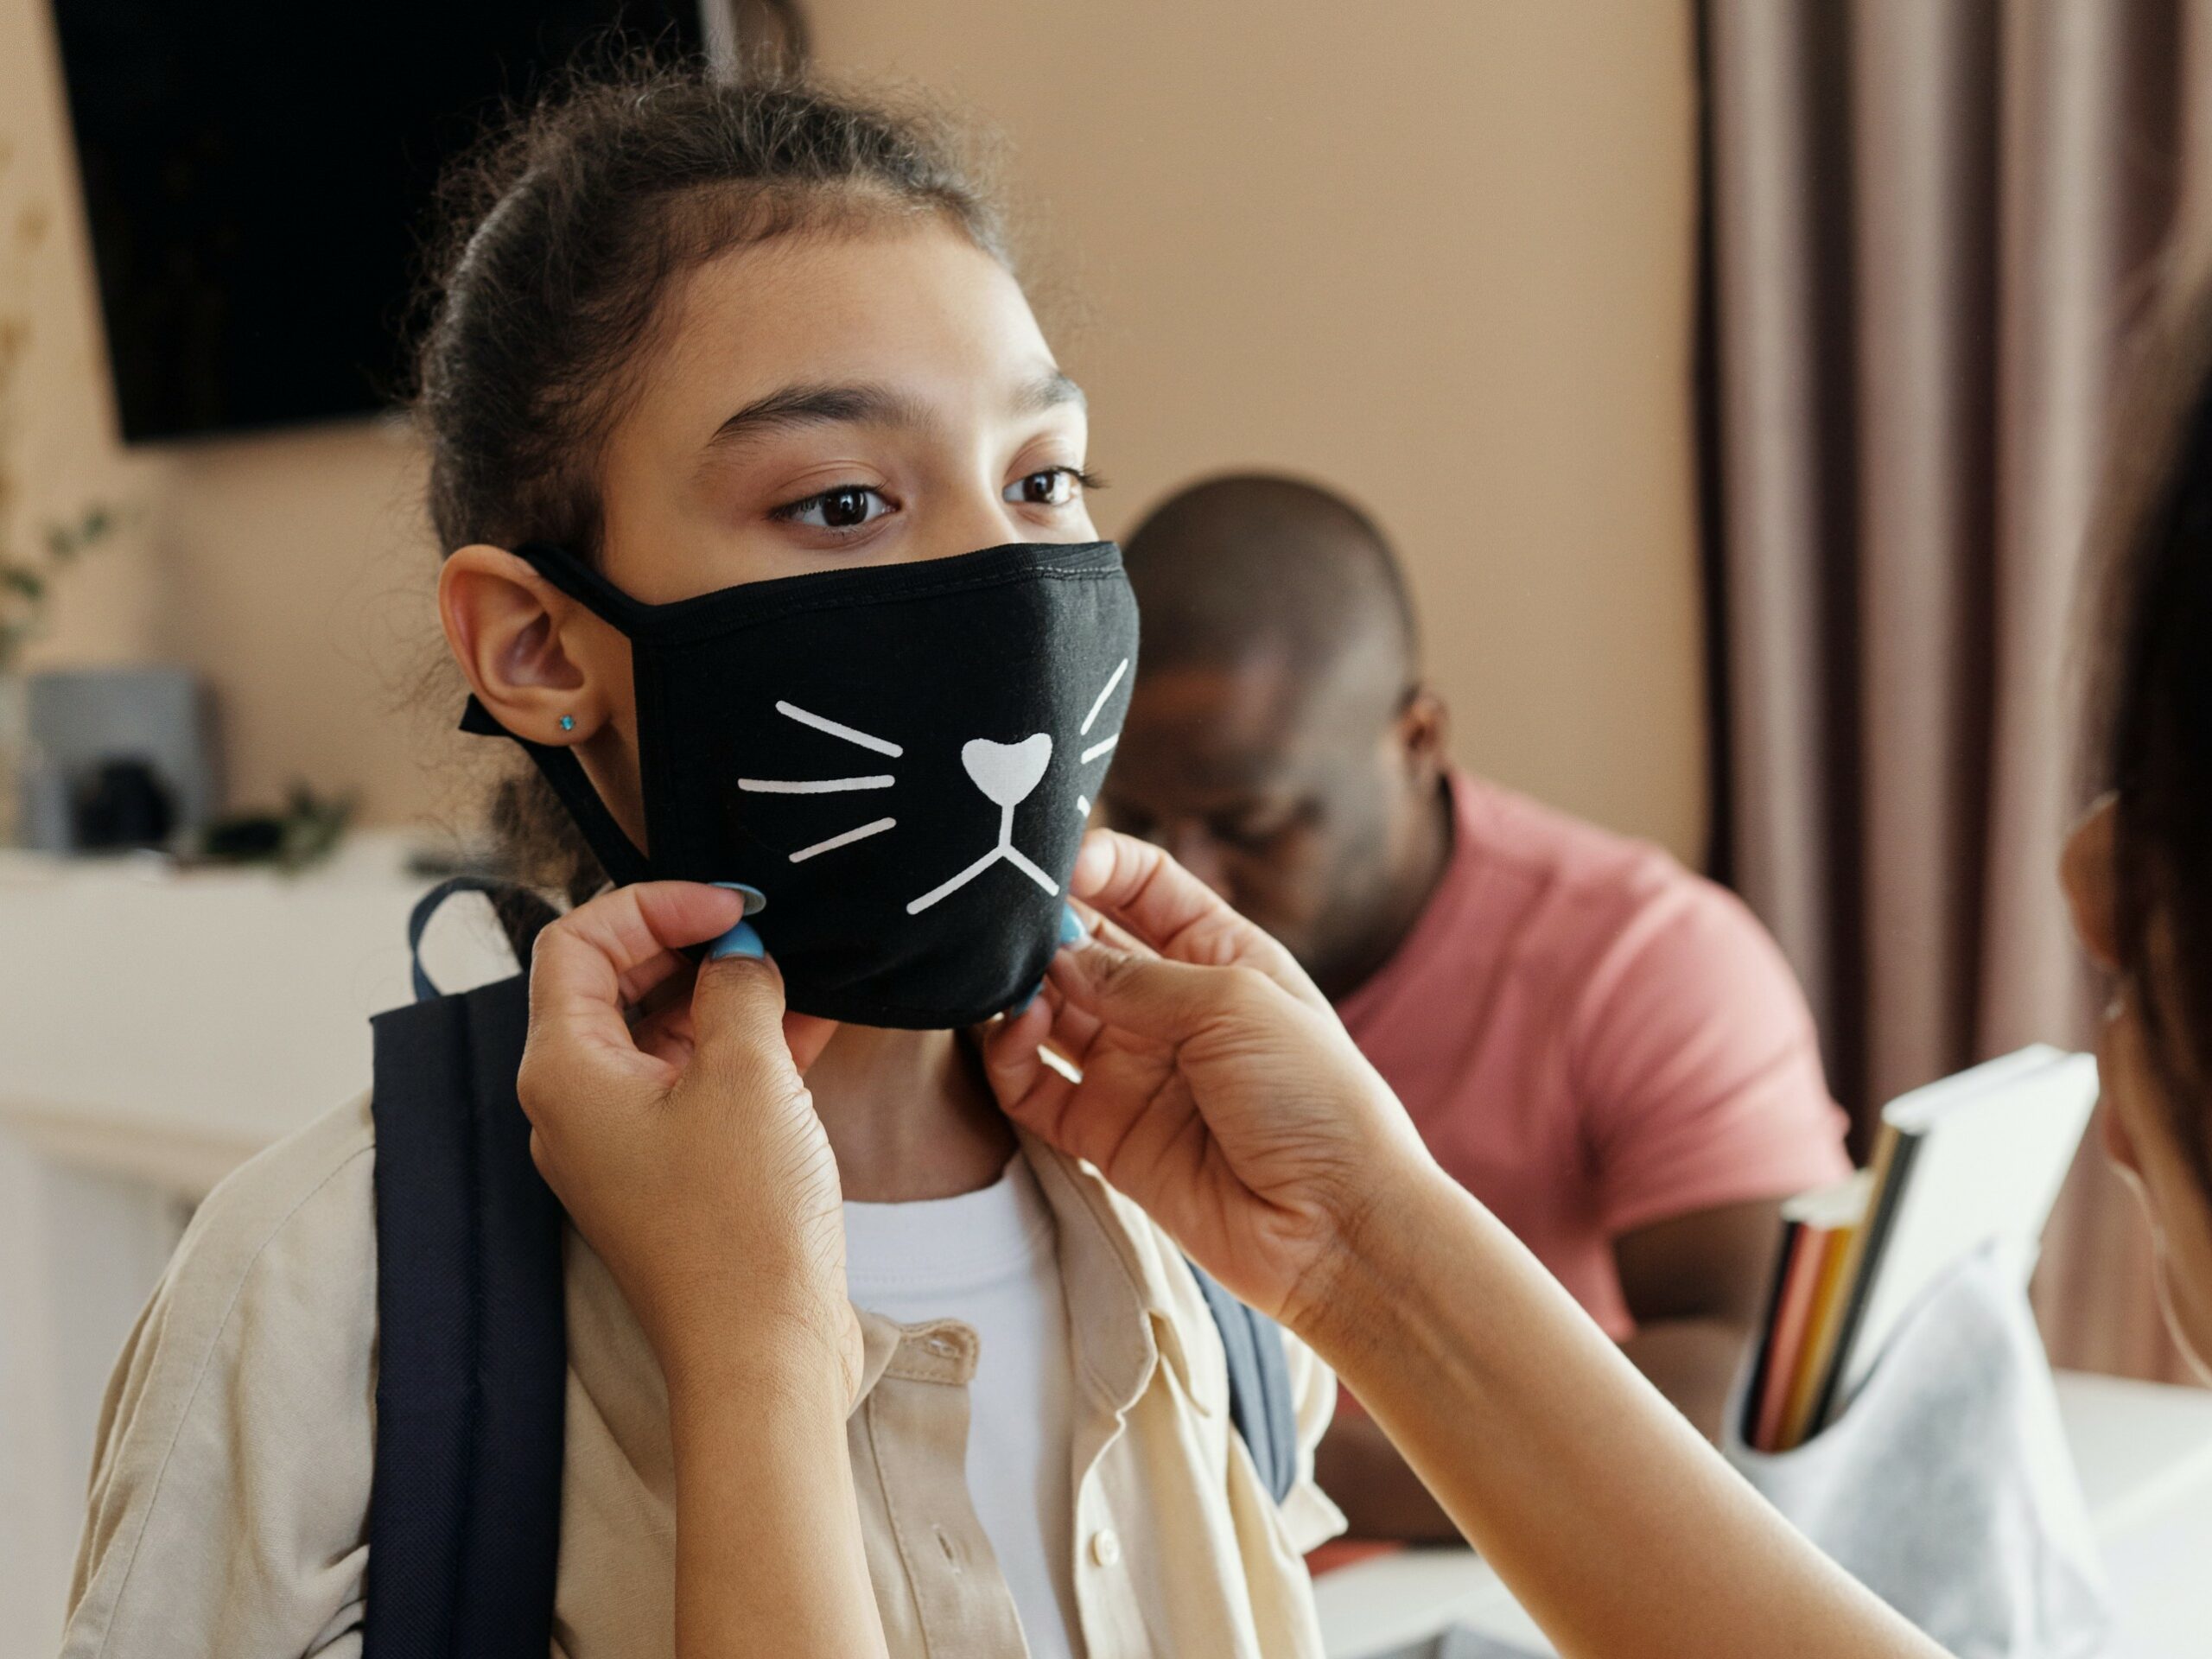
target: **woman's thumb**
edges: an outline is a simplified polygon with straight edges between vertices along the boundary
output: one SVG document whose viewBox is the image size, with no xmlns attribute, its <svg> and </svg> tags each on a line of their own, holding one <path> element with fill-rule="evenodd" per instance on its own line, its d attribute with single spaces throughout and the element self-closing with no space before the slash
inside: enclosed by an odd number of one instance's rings
<svg viewBox="0 0 2212 1659">
<path fill-rule="evenodd" d="M 694 1057 L 689 1071 L 717 1086 L 756 1087 L 767 1079 L 796 1073 L 785 1030 L 785 1001 L 782 979 L 772 962 L 765 958 L 733 956 L 701 963 L 692 992 Z"/>
<path fill-rule="evenodd" d="M 1050 966 L 1049 976 L 1068 1001 L 1106 1024 L 1151 1040 L 1176 1045 L 1191 1039 L 1266 981 L 1254 969 L 1184 963 L 1131 951 L 1092 937 L 1060 950 Z"/>
</svg>

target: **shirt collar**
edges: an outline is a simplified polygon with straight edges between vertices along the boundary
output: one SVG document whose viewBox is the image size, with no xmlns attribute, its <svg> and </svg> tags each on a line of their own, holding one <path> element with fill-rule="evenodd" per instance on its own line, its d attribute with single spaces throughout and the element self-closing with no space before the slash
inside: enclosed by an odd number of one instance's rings
<svg viewBox="0 0 2212 1659">
<path fill-rule="evenodd" d="M 1091 1166 L 1067 1157 L 1017 1127 L 1020 1144 L 1056 1220 L 1062 1281 L 1072 1314 L 1070 1323 L 1076 1373 L 1097 1405 L 1117 1416 L 1141 1396 L 1164 1357 L 1186 1396 L 1207 1408 L 1216 1391 L 1198 1382 L 1184 1332 L 1192 1320 L 1209 1318 L 1191 1273 L 1173 1245 L 1136 1206 L 1114 1191 Z M 911 1329 L 856 1305 L 863 1342 L 863 1361 L 856 1408 L 883 1378 Z"/>
<path fill-rule="evenodd" d="M 1071 1309 L 1080 1307 L 1084 1316 L 1071 1320 L 1077 1368 L 1103 1405 L 1119 1413 L 1140 1397 L 1163 1357 L 1187 1396 L 1204 1402 L 1211 1392 L 1195 1386 L 1192 1358 L 1185 1334 L 1192 1321 L 1210 1319 L 1186 1262 L 1164 1233 L 1131 1201 L 1113 1190 L 1092 1166 L 1063 1154 L 1025 1130 L 1016 1131 L 1058 1224 L 1062 1276 Z"/>
</svg>

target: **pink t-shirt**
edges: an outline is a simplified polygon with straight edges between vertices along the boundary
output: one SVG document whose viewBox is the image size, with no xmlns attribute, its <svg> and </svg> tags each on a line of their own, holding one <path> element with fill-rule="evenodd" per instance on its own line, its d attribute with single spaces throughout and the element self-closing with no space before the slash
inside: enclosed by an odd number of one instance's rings
<svg viewBox="0 0 2212 1659">
<path fill-rule="evenodd" d="M 1453 774 L 1454 849 L 1442 881 L 1405 942 L 1377 974 L 1338 1005 L 1351 1034 L 1399 1095 L 1441 1165 L 1506 1223 L 1611 1335 L 1633 1332 L 1610 1244 L 1620 1233 L 1709 1207 L 1788 1195 L 1848 1173 L 1842 1115 L 1827 1094 L 1809 1010 L 1777 945 L 1733 894 L 1687 871 L 1659 849 L 1612 835 L 1465 773 Z"/>
</svg>

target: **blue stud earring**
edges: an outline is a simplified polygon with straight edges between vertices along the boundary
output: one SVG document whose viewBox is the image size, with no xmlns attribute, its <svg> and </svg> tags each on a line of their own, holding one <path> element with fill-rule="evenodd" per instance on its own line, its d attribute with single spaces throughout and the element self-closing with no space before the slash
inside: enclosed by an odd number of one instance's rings
<svg viewBox="0 0 2212 1659">
<path fill-rule="evenodd" d="M 576 723 L 574 715 L 564 715 L 560 717 L 558 723 L 561 730 L 564 732 L 569 732 L 574 730 Z"/>
</svg>

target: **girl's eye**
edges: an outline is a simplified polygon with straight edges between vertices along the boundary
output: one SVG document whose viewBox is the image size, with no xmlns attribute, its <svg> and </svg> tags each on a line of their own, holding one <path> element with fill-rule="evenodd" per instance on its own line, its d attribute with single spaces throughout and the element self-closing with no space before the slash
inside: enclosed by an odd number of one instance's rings
<svg viewBox="0 0 2212 1659">
<path fill-rule="evenodd" d="M 779 519 L 834 531 L 860 529 L 894 509 L 892 503 L 877 488 L 855 485 L 839 486 L 775 510 L 772 516 Z"/>
<path fill-rule="evenodd" d="M 1003 493 L 1003 499 L 1012 504 L 1060 507 L 1072 504 L 1086 487 L 1095 487 L 1093 480 L 1078 468 L 1067 466 L 1056 466 L 1027 474 L 1010 484 Z"/>
</svg>

